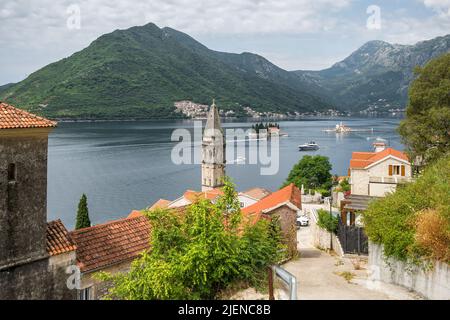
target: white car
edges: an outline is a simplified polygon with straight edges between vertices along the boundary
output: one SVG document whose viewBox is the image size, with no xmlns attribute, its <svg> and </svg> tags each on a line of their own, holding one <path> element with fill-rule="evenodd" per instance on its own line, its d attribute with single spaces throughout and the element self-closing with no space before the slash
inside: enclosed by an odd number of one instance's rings
<svg viewBox="0 0 450 320">
<path fill-rule="evenodd" d="M 309 218 L 307 216 L 303 215 L 298 217 L 297 218 L 297 226 L 308 226 L 309 224 Z"/>
</svg>

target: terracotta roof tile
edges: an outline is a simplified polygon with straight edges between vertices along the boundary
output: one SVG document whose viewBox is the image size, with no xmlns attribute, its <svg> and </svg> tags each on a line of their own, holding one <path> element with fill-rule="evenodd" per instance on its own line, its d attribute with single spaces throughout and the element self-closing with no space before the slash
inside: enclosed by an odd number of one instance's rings
<svg viewBox="0 0 450 320">
<path fill-rule="evenodd" d="M 195 202 L 199 200 L 204 199 L 213 200 L 222 195 L 223 195 L 223 191 L 220 189 L 213 189 L 206 191 L 198 192 L 190 190 L 188 190 L 184 193 L 184 197 L 191 202 Z"/>
<path fill-rule="evenodd" d="M 266 189 L 257 187 L 258 188 L 253 188 L 245 191 L 241 193 L 255 199 L 260 200 L 271 194 L 271 191 L 270 191 Z"/>
<path fill-rule="evenodd" d="M 62 220 L 52 221 L 47 223 L 47 232 L 46 236 L 47 240 L 47 251 L 50 256 L 53 256 L 72 251 L 76 250 L 76 247 L 74 243 L 67 230 L 61 221 Z"/>
<path fill-rule="evenodd" d="M 367 167 L 374 163 L 379 161 L 391 155 L 400 159 L 407 161 L 409 161 L 408 156 L 404 153 L 400 151 L 390 148 L 388 148 L 378 153 L 370 152 L 353 152 L 352 157 L 350 161 L 350 168 L 358 169 L 362 169 Z"/>
<path fill-rule="evenodd" d="M 133 210 L 128 216 L 127 218 L 134 218 L 144 216 L 144 215 L 141 211 L 137 210 Z"/>
<path fill-rule="evenodd" d="M 281 204 L 289 202 L 295 206 L 299 209 L 301 209 L 301 192 L 294 184 L 290 184 L 290 185 L 278 191 L 273 193 L 254 204 L 241 210 L 243 214 L 253 216 L 255 221 L 261 217 L 265 210 L 273 208 Z"/>
<path fill-rule="evenodd" d="M 30 128 L 43 128 L 56 127 L 57 123 L 41 117 L 32 114 L 20 109 L 14 107 L 6 103 L 0 102 L 0 129 L 7 129 Z"/>
<path fill-rule="evenodd" d="M 122 219 L 99 225 L 74 231 L 70 233 L 77 246 L 77 258 L 78 264 L 82 272 L 88 272 L 131 260 L 135 258 L 144 251 L 149 248 L 150 238 L 150 223 L 146 216 L 138 216 L 138 217 Z"/>
<path fill-rule="evenodd" d="M 149 209 L 150 211 L 156 209 L 163 209 L 168 208 L 168 207 L 171 202 L 171 201 L 163 199 L 159 199 L 157 202 L 152 205 Z"/>
</svg>

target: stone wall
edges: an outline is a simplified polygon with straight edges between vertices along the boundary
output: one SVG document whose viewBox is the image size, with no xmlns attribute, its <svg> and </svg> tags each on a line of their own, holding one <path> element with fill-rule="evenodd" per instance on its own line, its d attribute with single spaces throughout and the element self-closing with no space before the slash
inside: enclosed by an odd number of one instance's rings
<svg viewBox="0 0 450 320">
<path fill-rule="evenodd" d="M 272 211 L 270 214 L 271 217 L 278 217 L 281 227 L 284 242 L 288 247 L 288 252 L 291 257 L 297 255 L 297 231 L 296 226 L 297 212 L 285 205 Z"/>
<path fill-rule="evenodd" d="M 414 291 L 429 299 L 440 300 L 450 300 L 450 268 L 448 264 L 440 262 L 435 263 L 433 270 L 426 271 L 419 267 L 407 265 L 406 263 L 396 260 L 392 258 L 386 259 L 384 255 L 382 246 L 374 243 L 369 243 L 369 267 L 371 271 L 371 280 L 376 281 L 380 281 L 392 284 L 399 285 Z"/>
<path fill-rule="evenodd" d="M 47 194 L 47 138 L 48 130 L 16 130 L 1 130 L 0 135 L 0 268 L 21 264 L 25 262 L 43 259 L 47 256 L 46 245 L 47 212 L 46 208 Z M 15 179 L 11 180 L 7 177 L 10 165 L 15 165 Z"/>
<path fill-rule="evenodd" d="M 340 256 L 344 256 L 344 252 L 337 236 L 321 228 L 317 225 L 318 219 L 318 215 L 316 210 L 312 208 L 310 216 L 310 225 L 311 231 L 313 238 L 313 245 L 318 248 L 324 250 L 333 250 L 336 254 Z"/>
<path fill-rule="evenodd" d="M 108 293 L 108 289 L 111 287 L 111 283 L 102 281 L 95 279 L 95 274 L 98 272 L 91 272 L 89 273 L 82 273 L 81 278 L 81 289 L 91 288 L 91 297 L 89 297 L 93 300 L 100 300 Z M 132 260 L 124 262 L 102 269 L 101 271 L 112 274 L 123 273 L 128 273 L 131 267 Z"/>
<path fill-rule="evenodd" d="M 75 264 L 75 253 L 71 252 L 59 256 L 47 258 L 0 271 L 0 300 L 71 300 L 76 299 L 76 290 L 70 290 L 67 286 L 67 280 L 69 276 L 66 272 L 67 266 Z"/>
</svg>

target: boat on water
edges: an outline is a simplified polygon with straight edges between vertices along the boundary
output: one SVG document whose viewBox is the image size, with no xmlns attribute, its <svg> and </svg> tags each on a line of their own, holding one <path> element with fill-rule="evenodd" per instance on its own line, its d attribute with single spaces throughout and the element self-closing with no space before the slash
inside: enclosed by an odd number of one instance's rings
<svg viewBox="0 0 450 320">
<path fill-rule="evenodd" d="M 307 143 L 302 145 L 299 145 L 299 151 L 315 151 L 320 149 L 319 145 L 312 141 L 312 142 Z"/>
</svg>

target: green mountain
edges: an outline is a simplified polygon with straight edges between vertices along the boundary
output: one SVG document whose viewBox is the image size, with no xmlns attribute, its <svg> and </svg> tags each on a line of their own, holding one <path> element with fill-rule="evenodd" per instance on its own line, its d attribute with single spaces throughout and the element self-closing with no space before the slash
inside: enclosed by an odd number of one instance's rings
<svg viewBox="0 0 450 320">
<path fill-rule="evenodd" d="M 0 86 L 0 94 L 4 91 L 8 89 L 9 88 L 15 84 L 13 83 L 10 83 Z"/>
<path fill-rule="evenodd" d="M 293 71 L 304 84 L 308 82 L 311 92 L 321 92 L 324 98 L 343 109 L 354 111 L 365 109 L 369 107 L 380 109 L 389 109 L 395 107 L 405 108 L 408 95 L 408 88 L 414 77 L 414 70 L 416 66 L 423 66 L 430 60 L 440 55 L 450 52 L 450 35 L 421 42 L 414 45 L 403 45 L 391 44 L 381 41 L 372 41 L 367 43 L 344 60 L 335 64 L 331 68 L 320 71 Z"/>
<path fill-rule="evenodd" d="M 316 95 L 309 93 L 297 75 L 279 68 L 260 56 L 248 53 L 236 54 L 217 52 L 209 49 L 187 35 L 170 28 L 161 29 L 152 23 L 141 27 L 134 27 L 127 30 L 118 30 L 100 37 L 88 47 L 62 60 L 49 65 L 37 71 L 24 80 L 0 92 L 0 99 L 34 112 L 53 118 L 157 118 L 174 116 L 174 101 L 188 100 L 208 105 L 214 97 L 221 107 L 242 114 L 243 107 L 248 106 L 257 111 L 288 112 L 297 111 L 301 112 L 327 109 L 331 106 Z"/>
</svg>

